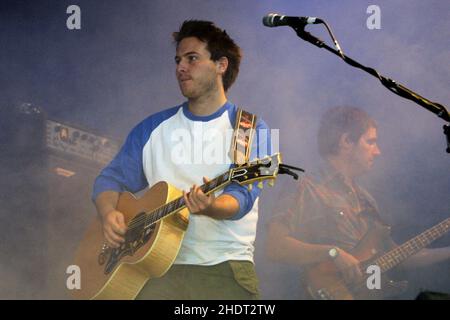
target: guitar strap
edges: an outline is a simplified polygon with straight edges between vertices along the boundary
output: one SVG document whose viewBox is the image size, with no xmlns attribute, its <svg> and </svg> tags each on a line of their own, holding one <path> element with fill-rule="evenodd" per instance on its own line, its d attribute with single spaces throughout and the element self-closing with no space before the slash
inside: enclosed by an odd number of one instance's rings
<svg viewBox="0 0 450 320">
<path fill-rule="evenodd" d="M 230 153 L 230 157 L 237 166 L 247 163 L 249 160 L 251 150 L 252 142 L 254 137 L 256 125 L 256 116 L 238 107 L 236 118 L 234 131 L 232 140 Z"/>
</svg>

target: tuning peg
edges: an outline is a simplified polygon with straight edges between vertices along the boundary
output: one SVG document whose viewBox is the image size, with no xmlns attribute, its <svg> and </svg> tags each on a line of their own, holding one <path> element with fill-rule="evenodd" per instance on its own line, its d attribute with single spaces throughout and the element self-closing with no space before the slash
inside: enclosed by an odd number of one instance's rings
<svg viewBox="0 0 450 320">
<path fill-rule="evenodd" d="M 263 183 L 260 181 L 257 185 L 257 186 L 259 189 L 263 189 Z"/>
<path fill-rule="evenodd" d="M 273 187 L 275 184 L 275 180 L 271 179 L 268 181 L 268 186 L 271 187 Z"/>
<path fill-rule="evenodd" d="M 253 184 L 249 184 L 247 187 L 249 191 L 252 191 L 253 187 Z"/>
</svg>

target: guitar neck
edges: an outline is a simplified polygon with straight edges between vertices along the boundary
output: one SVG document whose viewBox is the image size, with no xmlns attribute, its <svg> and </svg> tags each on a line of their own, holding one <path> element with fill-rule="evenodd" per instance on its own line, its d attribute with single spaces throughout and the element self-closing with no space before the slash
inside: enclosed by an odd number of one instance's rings
<svg viewBox="0 0 450 320">
<path fill-rule="evenodd" d="M 429 229 L 408 241 L 369 263 L 368 265 L 377 265 L 381 268 L 381 272 L 385 272 L 394 267 L 430 244 L 437 239 L 441 237 L 447 233 L 450 229 L 450 218 L 447 219 Z"/>
<path fill-rule="evenodd" d="M 269 179 L 275 179 L 278 173 L 281 162 L 281 155 L 277 153 L 271 156 L 268 156 L 262 159 L 256 159 L 247 164 L 238 167 L 232 168 L 215 178 L 200 186 L 200 189 L 207 195 L 215 191 L 223 188 L 233 182 L 236 182 L 242 185 L 264 180 Z M 130 224 L 141 225 L 144 223 L 144 228 L 149 227 L 158 221 L 167 216 L 185 208 L 186 204 L 182 195 L 168 203 L 150 212 L 141 212 L 136 217 L 136 221 L 131 221 Z M 262 185 L 258 185 L 262 189 Z"/>
<path fill-rule="evenodd" d="M 183 196 L 181 196 L 151 212 L 146 212 L 146 219 L 145 226 L 148 226 L 171 214 L 181 210 L 185 208 L 186 206 Z M 205 194 L 209 194 L 219 189 L 223 188 L 230 183 L 230 175 L 231 169 L 223 174 L 215 178 L 200 186 L 200 188 Z"/>
</svg>

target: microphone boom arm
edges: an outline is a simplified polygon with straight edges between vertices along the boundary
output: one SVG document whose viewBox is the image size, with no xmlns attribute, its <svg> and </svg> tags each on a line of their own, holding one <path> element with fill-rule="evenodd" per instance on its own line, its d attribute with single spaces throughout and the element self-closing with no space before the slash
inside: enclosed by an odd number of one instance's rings
<svg viewBox="0 0 450 320">
<path fill-rule="evenodd" d="M 352 66 L 363 70 L 375 77 L 378 78 L 382 85 L 392 92 L 402 97 L 410 100 L 418 104 L 433 113 L 447 122 L 450 122 L 450 115 L 446 107 L 439 103 L 433 102 L 391 79 L 383 76 L 374 69 L 363 65 L 347 56 L 341 51 L 339 51 L 327 45 L 324 41 L 305 31 L 305 25 L 301 26 L 293 27 L 299 37 L 304 40 L 320 48 L 323 48 L 342 58 L 346 63 Z M 444 135 L 446 136 L 447 144 L 446 152 L 450 153 L 450 125 L 444 125 Z"/>
</svg>

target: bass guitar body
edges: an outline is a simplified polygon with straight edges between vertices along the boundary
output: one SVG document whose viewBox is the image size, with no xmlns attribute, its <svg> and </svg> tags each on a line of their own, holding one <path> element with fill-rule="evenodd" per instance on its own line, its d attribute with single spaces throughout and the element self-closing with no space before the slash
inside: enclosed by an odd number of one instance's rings
<svg viewBox="0 0 450 320">
<path fill-rule="evenodd" d="M 372 274 L 368 268 L 375 258 L 383 254 L 385 249 L 383 244 L 390 232 L 390 228 L 379 224 L 374 224 L 373 229 L 368 232 L 359 243 L 350 253 L 361 262 L 361 271 L 364 277 L 363 281 L 356 283 L 346 283 L 340 271 L 338 270 L 333 261 L 327 261 L 313 266 L 306 269 L 306 277 L 308 286 L 307 291 L 313 299 L 322 300 L 376 300 L 394 296 L 402 293 L 406 289 L 407 281 L 392 281 L 386 275 L 379 273 L 380 279 L 379 288 L 369 286 L 368 279 Z"/>
</svg>

